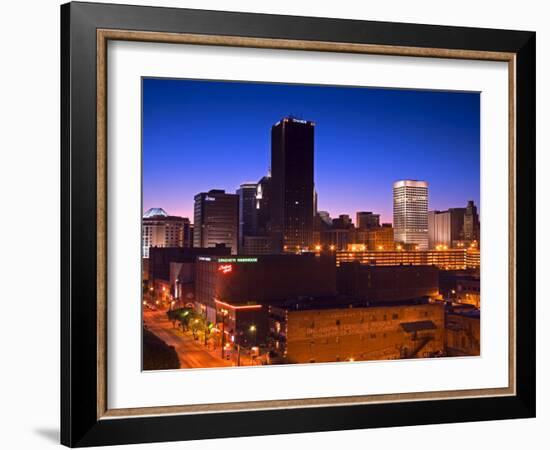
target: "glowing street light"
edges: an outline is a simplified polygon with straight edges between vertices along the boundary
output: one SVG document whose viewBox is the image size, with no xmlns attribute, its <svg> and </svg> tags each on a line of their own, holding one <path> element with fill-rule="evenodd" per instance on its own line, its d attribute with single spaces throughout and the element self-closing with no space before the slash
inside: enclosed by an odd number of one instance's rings
<svg viewBox="0 0 550 450">
<path fill-rule="evenodd" d="M 251 324 L 249 328 L 250 332 L 253 333 L 254 337 L 254 346 L 258 345 L 257 344 L 257 332 L 256 334 L 257 329 L 255 324 Z"/>
</svg>

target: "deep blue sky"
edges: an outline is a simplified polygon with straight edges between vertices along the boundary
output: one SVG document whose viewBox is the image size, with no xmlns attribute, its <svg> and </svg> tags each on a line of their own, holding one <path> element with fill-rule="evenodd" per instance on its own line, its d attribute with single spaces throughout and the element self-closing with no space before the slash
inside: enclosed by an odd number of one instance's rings
<svg viewBox="0 0 550 450">
<path fill-rule="evenodd" d="M 429 182 L 429 209 L 438 209 L 465 206 L 468 199 L 474 200 L 479 207 L 480 154 L 480 120 L 479 93 L 470 93 L 368 88 L 158 79 L 143 79 L 143 210 L 162 206 L 169 214 L 189 217 L 193 222 L 193 198 L 196 193 L 216 188 L 234 192 L 242 182 L 259 180 L 267 171 L 270 163 L 270 127 L 286 114 L 315 121 L 315 180 L 319 201 L 319 210 L 328 210 L 333 217 L 346 213 L 355 218 L 356 211 L 367 210 L 380 213 L 384 222 L 392 222 L 392 183 L 399 179 L 419 179 Z"/>
</svg>

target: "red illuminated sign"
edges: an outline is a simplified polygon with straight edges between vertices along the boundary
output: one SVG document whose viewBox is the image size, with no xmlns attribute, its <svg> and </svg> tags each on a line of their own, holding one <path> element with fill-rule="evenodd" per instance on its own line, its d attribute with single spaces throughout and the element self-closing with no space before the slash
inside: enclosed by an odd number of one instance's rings
<svg viewBox="0 0 550 450">
<path fill-rule="evenodd" d="M 230 264 L 223 264 L 225 265 L 220 265 L 218 268 L 218 270 L 224 274 L 228 274 L 228 273 L 232 272 L 232 267 L 234 267 Z"/>
</svg>

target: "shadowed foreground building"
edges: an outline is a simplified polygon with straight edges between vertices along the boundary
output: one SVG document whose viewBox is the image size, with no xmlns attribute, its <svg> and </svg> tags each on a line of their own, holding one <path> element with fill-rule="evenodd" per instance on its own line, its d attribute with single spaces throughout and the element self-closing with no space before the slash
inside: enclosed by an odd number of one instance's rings
<svg viewBox="0 0 550 450">
<path fill-rule="evenodd" d="M 434 299 L 439 297 L 439 284 L 438 269 L 434 266 L 375 266 L 363 265 L 357 262 L 341 264 L 337 271 L 338 293 L 360 300 L 374 303 L 402 301 L 415 298 L 428 297 Z"/>
<path fill-rule="evenodd" d="M 146 328 L 143 328 L 142 353 L 142 370 L 163 370 L 180 369 L 180 362 L 176 351 L 173 346 L 169 346 L 162 340 Z"/>
<path fill-rule="evenodd" d="M 278 255 L 225 257 L 198 257 L 196 269 L 196 302 L 206 310 L 208 320 L 214 322 L 219 312 L 219 301 L 235 306 L 265 305 L 290 298 L 331 296 L 336 294 L 336 269 L 334 257 L 330 256 L 319 257 L 312 254 L 296 255 Z"/>
</svg>

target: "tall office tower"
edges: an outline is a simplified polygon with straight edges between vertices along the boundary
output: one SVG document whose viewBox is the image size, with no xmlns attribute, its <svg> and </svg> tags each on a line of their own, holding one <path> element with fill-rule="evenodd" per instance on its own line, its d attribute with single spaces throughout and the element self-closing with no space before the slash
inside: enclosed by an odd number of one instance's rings
<svg viewBox="0 0 550 450">
<path fill-rule="evenodd" d="M 480 240 L 480 226 L 477 208 L 472 200 L 469 200 L 465 210 L 464 218 L 463 237 L 464 240 L 469 241 Z"/>
<path fill-rule="evenodd" d="M 428 250 L 428 183 L 424 181 L 410 180 L 401 180 L 393 183 L 393 215 L 394 237 L 396 243 L 412 244 L 419 250 Z"/>
<path fill-rule="evenodd" d="M 257 183 L 256 196 L 256 220 L 257 234 L 261 236 L 265 236 L 269 235 L 269 229 L 271 201 L 271 173 L 261 178 Z"/>
<path fill-rule="evenodd" d="M 364 212 L 356 212 L 356 227 L 360 229 L 375 228 L 380 227 L 380 214 L 373 214 L 372 212 L 368 212 L 362 211 Z"/>
<path fill-rule="evenodd" d="M 208 192 L 195 195 L 194 212 L 194 228 L 193 232 L 194 238 L 193 247 L 214 247 L 222 243 L 231 248 L 231 253 L 236 254 L 238 250 L 239 208 L 239 196 L 235 194 L 228 194 L 223 190 L 211 190 Z"/>
<path fill-rule="evenodd" d="M 313 248 L 314 194 L 314 122 L 302 120 L 291 117 L 285 117 L 272 127 L 271 168 L 272 172 L 271 183 L 271 233 L 274 252 L 297 252 Z"/>
<path fill-rule="evenodd" d="M 314 209 L 314 217 L 318 212 L 318 194 L 314 187 L 314 197 L 313 201 Z"/>
<path fill-rule="evenodd" d="M 464 221 L 465 212 L 465 208 L 451 208 L 446 211 L 428 211 L 428 241 L 429 249 L 436 249 L 439 247 L 444 247 L 451 248 L 453 241 L 457 241 L 461 239 Z"/>
<path fill-rule="evenodd" d="M 257 190 L 257 183 L 243 183 L 237 191 L 237 194 L 239 198 L 239 254 L 244 244 L 244 236 L 252 236 L 256 234 L 257 230 L 256 196 Z"/>
<path fill-rule="evenodd" d="M 143 215 L 142 222 L 142 258 L 149 258 L 149 251 L 150 247 L 191 247 L 191 232 L 189 219 L 177 216 L 170 216 L 161 208 L 151 208 Z"/>
</svg>

